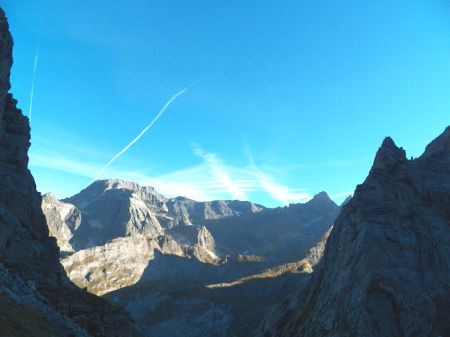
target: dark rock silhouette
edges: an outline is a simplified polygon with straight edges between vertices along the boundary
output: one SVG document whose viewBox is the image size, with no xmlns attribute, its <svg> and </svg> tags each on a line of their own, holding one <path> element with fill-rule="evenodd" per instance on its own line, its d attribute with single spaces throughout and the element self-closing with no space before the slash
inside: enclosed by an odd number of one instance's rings
<svg viewBox="0 0 450 337">
<path fill-rule="evenodd" d="M 423 155 L 413 160 L 407 160 L 404 150 L 396 146 L 392 139 L 386 138 L 378 151 L 372 168 L 364 183 L 358 186 L 352 199 L 345 205 L 336 221 L 326 246 L 324 255 L 312 278 L 293 300 L 290 309 L 282 311 L 277 319 L 267 319 L 258 332 L 258 336 L 306 336 L 310 337 L 353 336 L 367 337 L 380 336 L 387 337 L 406 336 L 450 336 L 450 322 L 447 317 L 450 312 L 450 126 L 442 134 L 427 146 Z"/>
</svg>

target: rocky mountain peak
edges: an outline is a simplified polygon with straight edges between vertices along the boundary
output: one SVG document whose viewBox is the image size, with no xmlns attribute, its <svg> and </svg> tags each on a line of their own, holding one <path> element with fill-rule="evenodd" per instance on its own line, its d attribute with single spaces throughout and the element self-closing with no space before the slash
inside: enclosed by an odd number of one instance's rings
<svg viewBox="0 0 450 337">
<path fill-rule="evenodd" d="M 99 180 L 92 183 L 91 186 L 96 186 L 100 189 L 104 191 L 115 189 L 126 189 L 132 191 L 137 191 L 143 188 L 146 188 L 152 191 L 156 192 L 154 188 L 152 187 L 144 187 L 136 183 L 129 181 L 121 179 L 108 179 L 106 180 Z"/>
<path fill-rule="evenodd" d="M 309 209 L 314 210 L 317 212 L 323 212 L 330 211 L 340 208 L 336 204 L 329 196 L 327 192 L 323 191 L 322 191 L 313 196 L 313 198 L 307 202 L 303 204 L 294 204 L 290 206 L 296 209 L 299 208 L 305 208 Z"/>
<path fill-rule="evenodd" d="M 82 210 L 92 203 L 109 201 L 110 202 L 115 202 L 119 201 L 123 202 L 131 198 L 141 204 L 144 202 L 150 207 L 162 207 L 167 200 L 165 197 L 160 194 L 151 186 L 142 186 L 136 183 L 120 179 L 110 179 L 106 180 L 99 180 L 95 181 L 76 195 L 62 200 L 73 204 Z"/>
<path fill-rule="evenodd" d="M 83 195 L 84 198 L 89 197 L 99 197 L 108 192 L 109 191 L 121 191 L 125 190 L 134 193 L 140 193 L 144 192 L 148 194 L 152 194 L 159 195 L 153 187 L 147 186 L 142 186 L 136 183 L 125 180 L 119 179 L 109 179 L 105 180 L 98 180 L 93 182 L 87 187 L 77 195 Z"/>
<path fill-rule="evenodd" d="M 386 137 L 383 141 L 381 146 L 376 154 L 372 169 L 375 170 L 384 169 L 388 169 L 392 168 L 396 166 L 400 163 L 407 161 L 405 149 L 397 147 L 395 143 L 391 137 Z"/>
<path fill-rule="evenodd" d="M 450 126 L 445 129 L 446 130 L 426 147 L 424 154 L 420 158 L 424 160 L 431 160 L 448 159 L 450 156 Z"/>
<path fill-rule="evenodd" d="M 327 192 L 323 191 L 313 196 L 313 197 L 310 202 L 318 203 L 323 204 L 334 203 L 332 200 L 329 196 Z"/>
</svg>

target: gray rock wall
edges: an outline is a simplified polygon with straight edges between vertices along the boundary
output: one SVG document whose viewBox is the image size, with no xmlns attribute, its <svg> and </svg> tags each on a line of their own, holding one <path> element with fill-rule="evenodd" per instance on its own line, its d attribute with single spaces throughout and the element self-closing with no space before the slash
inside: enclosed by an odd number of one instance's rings
<svg viewBox="0 0 450 337">
<path fill-rule="evenodd" d="M 407 160 L 404 150 L 396 146 L 392 139 L 386 138 L 378 151 L 372 168 L 365 182 L 357 187 L 354 197 L 344 207 L 336 222 L 328 240 L 322 262 L 309 283 L 297 297 L 299 305 L 295 310 L 286 310 L 277 323 L 260 330 L 259 336 L 280 336 L 343 337 L 347 336 L 376 337 L 450 336 L 450 324 L 448 318 L 450 311 L 450 126 L 427 147 L 424 154 L 416 160 Z"/>
</svg>

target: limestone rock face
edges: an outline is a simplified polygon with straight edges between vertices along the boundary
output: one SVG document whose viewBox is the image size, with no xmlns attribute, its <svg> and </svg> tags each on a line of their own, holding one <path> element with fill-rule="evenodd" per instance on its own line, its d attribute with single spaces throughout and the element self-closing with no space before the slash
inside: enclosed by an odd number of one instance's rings
<svg viewBox="0 0 450 337">
<path fill-rule="evenodd" d="M 155 215 L 155 209 L 162 206 L 164 198 L 155 192 L 152 188 L 140 186 L 126 181 L 116 180 L 95 182 L 73 197 L 63 200 L 64 203 L 70 204 L 79 209 L 81 216 L 81 222 L 79 226 L 73 233 L 71 244 L 78 250 L 103 245 L 117 238 L 137 234 L 142 234 L 154 238 L 163 234 L 163 230 Z"/>
<path fill-rule="evenodd" d="M 197 258 L 197 259 L 201 261 L 213 263 L 219 259 L 216 253 L 215 241 L 213 237 L 206 227 L 202 226 L 198 232 L 197 237 L 197 242 L 194 247 L 194 254 Z"/>
<path fill-rule="evenodd" d="M 306 256 L 306 261 L 310 264 L 311 268 L 318 264 L 321 259 L 323 256 L 325 249 L 326 243 L 330 234 L 332 230 L 332 226 L 329 230 L 328 229 L 315 245 L 311 248 Z"/>
<path fill-rule="evenodd" d="M 81 288 L 86 288 L 90 292 L 99 295 L 127 286 L 134 284 L 140 279 L 145 268 L 147 267 L 149 260 L 153 258 L 153 249 L 151 241 L 143 236 L 134 236 L 115 239 L 110 243 L 104 245 L 82 250 L 67 257 L 62 259 L 62 263 L 70 279 Z"/>
<path fill-rule="evenodd" d="M 299 306 L 294 310 L 286 310 L 273 331 L 262 329 L 260 336 L 310 336 L 314 337 L 349 336 L 373 337 L 378 336 L 392 337 L 397 336 L 448 336 L 450 331 L 448 316 L 450 309 L 450 126 L 427 147 L 423 155 L 415 160 L 407 160 L 403 149 L 397 147 L 390 138 L 385 139 L 376 156 L 373 167 L 363 184 L 358 186 L 353 197 L 344 207 L 336 222 L 328 240 L 323 258 L 311 280 L 297 296 Z"/>
<path fill-rule="evenodd" d="M 9 76 L 12 63 L 12 48 L 13 44 L 4 12 L 0 8 L 0 304 L 1 316 L 9 318 L 0 320 L 0 331 L 7 334 L 32 336 L 36 335 L 59 336 L 140 336 L 124 310 L 77 288 L 68 280 L 59 261 L 59 250 L 55 239 L 51 237 L 41 208 L 41 196 L 36 190 L 34 179 L 28 169 L 28 149 L 30 145 L 30 132 L 28 120 L 16 106 L 16 102 L 9 92 L 10 86 Z"/>
<path fill-rule="evenodd" d="M 155 259 L 155 254 L 161 257 L 165 255 L 189 260 L 195 259 L 199 264 L 218 264 L 222 261 L 216 254 L 214 243 L 214 239 L 205 227 L 199 229 L 189 226 L 190 235 L 196 238 L 192 241 L 186 243 L 185 236 L 179 242 L 170 235 L 162 235 L 155 239 L 141 234 L 124 237 L 119 237 L 104 245 L 81 250 L 62 258 L 61 262 L 69 278 L 79 287 L 99 296 L 136 283 L 142 278 L 144 270 L 148 269 L 146 274 L 159 275 L 165 271 L 173 274 L 177 272 L 173 270 L 170 263 L 162 263 L 168 266 L 161 266 L 151 261 Z M 198 277 L 203 277 L 200 273 Z"/>
<path fill-rule="evenodd" d="M 42 199 L 42 208 L 47 222 L 50 235 L 56 238 L 58 246 L 62 252 L 75 252 L 70 242 L 73 236 L 73 233 L 79 228 L 81 221 L 81 212 L 73 205 L 59 201 L 55 196 L 50 193 L 46 193 Z"/>
</svg>

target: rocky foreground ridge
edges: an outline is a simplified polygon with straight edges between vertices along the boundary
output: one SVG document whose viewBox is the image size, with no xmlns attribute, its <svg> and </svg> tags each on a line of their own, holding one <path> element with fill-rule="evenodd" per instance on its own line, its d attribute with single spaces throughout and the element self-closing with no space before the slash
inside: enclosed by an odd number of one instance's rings
<svg viewBox="0 0 450 337">
<path fill-rule="evenodd" d="M 126 312 L 117 305 L 113 305 L 74 286 L 69 280 L 59 262 L 59 250 L 54 238 L 49 236 L 47 225 L 41 209 L 41 196 L 36 190 L 34 179 L 28 169 L 28 149 L 30 145 L 30 132 L 28 120 L 16 106 L 16 102 L 10 92 L 10 70 L 13 62 L 12 55 L 13 43 L 4 11 L 0 8 L 0 330 L 2 335 L 10 337 L 21 336 L 140 336 Z"/>
<path fill-rule="evenodd" d="M 352 199 L 343 207 L 328 240 L 323 258 L 310 280 L 290 302 L 284 304 L 289 310 L 280 308 L 260 326 L 257 336 L 301 336 L 324 337 L 352 336 L 371 337 L 421 336 L 427 337 L 450 336 L 450 322 L 448 318 L 450 311 L 450 126 L 444 132 L 427 146 L 425 152 L 419 158 L 408 160 L 404 150 L 396 146 L 392 138 L 386 138 L 378 151 L 371 170 L 364 183 L 358 186 Z"/>
</svg>

